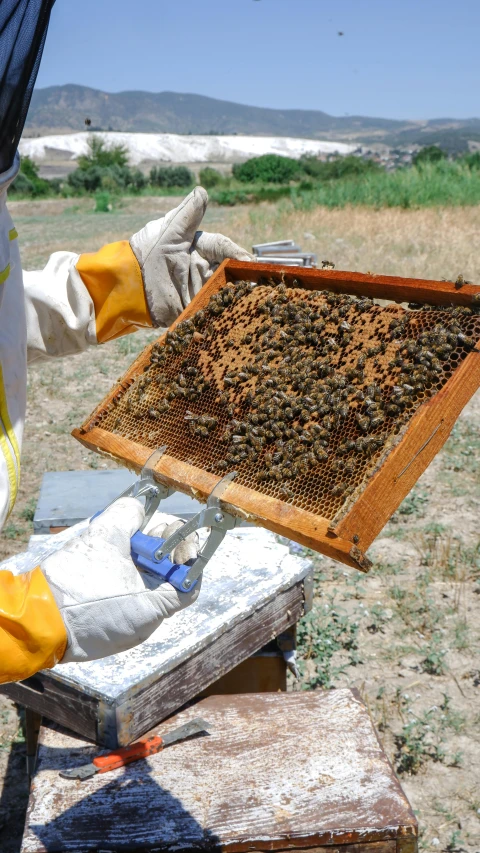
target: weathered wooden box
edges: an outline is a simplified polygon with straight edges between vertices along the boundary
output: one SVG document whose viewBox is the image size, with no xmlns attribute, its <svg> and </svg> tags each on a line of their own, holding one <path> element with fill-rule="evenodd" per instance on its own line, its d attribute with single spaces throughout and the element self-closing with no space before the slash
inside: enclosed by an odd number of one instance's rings
<svg viewBox="0 0 480 853">
<path fill-rule="evenodd" d="M 91 761 L 93 746 L 65 731 L 45 727 L 41 728 L 37 769 L 31 792 L 21 853 L 45 853 L 102 851 L 135 853 L 181 851 L 284 851 L 301 850 L 319 853 L 415 853 L 417 846 L 417 822 L 379 742 L 366 709 L 356 691 L 343 690 L 213 697 L 198 702 L 160 727 L 160 734 L 200 714 L 211 726 L 211 734 L 178 744 L 144 761 L 81 782 L 62 779 L 58 771 Z"/>
<path fill-rule="evenodd" d="M 312 592 L 309 561 L 290 554 L 287 546 L 279 544 L 270 532 L 253 528 L 241 528 L 228 534 L 204 571 L 201 593 L 195 604 L 165 621 L 149 640 L 127 652 L 89 663 L 60 665 L 21 682 L 1 685 L 0 690 L 14 700 L 85 737 L 111 748 L 128 744 L 217 681 L 299 620 L 308 607 Z M 250 674 L 256 684 L 264 683 L 265 675 L 257 671 Z M 73 531 L 66 531 L 53 538 L 61 540 Z M 243 683 L 237 687 L 238 692 L 246 688 Z M 240 670 L 237 679 L 245 681 Z"/>
</svg>

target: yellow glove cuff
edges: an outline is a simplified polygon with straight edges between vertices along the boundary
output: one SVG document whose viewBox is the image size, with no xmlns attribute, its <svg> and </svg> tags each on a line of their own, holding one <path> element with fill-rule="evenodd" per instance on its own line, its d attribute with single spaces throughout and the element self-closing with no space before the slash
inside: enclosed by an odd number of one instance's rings
<svg viewBox="0 0 480 853">
<path fill-rule="evenodd" d="M 0 683 L 22 680 L 45 668 L 51 668 L 63 658 L 67 643 L 67 633 L 61 616 L 50 588 L 40 568 L 38 567 L 32 571 L 17 576 L 8 571 L 0 571 Z"/>
<path fill-rule="evenodd" d="M 141 327 L 153 327 L 146 299 L 140 267 L 128 241 L 120 241 L 105 246 L 96 253 L 86 253 L 81 255 L 77 263 L 76 268 L 92 299 L 95 310 L 97 342 L 102 343 L 132 332 Z"/>
</svg>

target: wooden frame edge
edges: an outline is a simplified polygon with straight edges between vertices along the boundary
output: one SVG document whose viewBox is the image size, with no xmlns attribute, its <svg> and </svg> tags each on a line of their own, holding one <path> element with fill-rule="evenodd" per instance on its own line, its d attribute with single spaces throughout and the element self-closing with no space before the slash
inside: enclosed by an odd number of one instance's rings
<svg viewBox="0 0 480 853">
<path fill-rule="evenodd" d="M 258 495 L 255 491 L 232 482 L 221 500 L 226 510 L 243 519 L 266 528 L 279 535 L 290 538 L 295 528 L 295 540 L 304 546 L 318 551 L 353 568 L 368 570 L 369 564 L 362 552 L 352 546 L 352 542 L 345 539 L 330 529 L 330 521 L 300 508 L 294 507 L 270 496 Z M 204 502 L 221 477 L 171 457 L 165 453 L 155 468 L 159 481 Z M 79 429 L 73 430 L 72 435 L 89 449 L 119 461 L 138 472 L 147 460 L 150 452 L 131 440 L 110 433 L 98 427 L 93 427 L 85 434 Z M 295 526 L 295 522 L 303 528 L 303 533 Z"/>
<path fill-rule="evenodd" d="M 471 352 L 438 393 L 430 400 L 424 403 L 414 415 L 400 441 L 387 456 L 349 512 L 333 527 L 334 531 L 339 537 L 347 539 L 359 538 L 360 547 L 366 550 L 371 544 L 448 438 L 458 416 L 480 385 L 480 352 Z"/>
</svg>

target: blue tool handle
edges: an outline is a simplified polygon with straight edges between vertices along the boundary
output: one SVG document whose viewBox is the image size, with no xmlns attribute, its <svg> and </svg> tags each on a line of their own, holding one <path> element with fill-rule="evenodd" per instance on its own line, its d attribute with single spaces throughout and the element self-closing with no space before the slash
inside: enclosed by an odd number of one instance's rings
<svg viewBox="0 0 480 853">
<path fill-rule="evenodd" d="M 131 538 L 131 558 L 138 569 L 150 573 L 167 581 L 181 592 L 190 592 L 199 580 L 190 583 L 188 590 L 183 587 L 184 582 L 190 567 L 186 565 L 173 564 L 166 555 L 161 561 L 155 560 L 155 553 L 164 543 L 164 539 L 147 535 L 138 530 Z M 91 521 L 103 513 L 102 509 L 92 516 Z"/>
<path fill-rule="evenodd" d="M 190 584 L 187 591 L 183 586 L 190 567 L 186 565 L 174 564 L 169 560 L 168 555 L 159 561 L 155 559 L 155 553 L 163 544 L 165 540 L 161 538 L 149 536 L 139 531 L 131 537 L 131 557 L 137 568 L 155 575 L 171 583 L 175 588 L 181 592 L 191 591 L 198 581 L 198 579 Z"/>
</svg>

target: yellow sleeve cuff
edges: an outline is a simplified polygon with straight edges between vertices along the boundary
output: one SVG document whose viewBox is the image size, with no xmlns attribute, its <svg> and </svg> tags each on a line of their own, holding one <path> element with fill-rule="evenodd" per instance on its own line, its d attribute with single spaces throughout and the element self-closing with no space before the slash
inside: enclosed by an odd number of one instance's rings
<svg viewBox="0 0 480 853">
<path fill-rule="evenodd" d="M 61 660 L 65 652 L 67 641 L 66 629 L 50 588 L 40 568 L 38 567 L 31 572 L 16 576 L 8 571 L 0 571 L 0 683 L 22 680 L 45 668 L 51 668 Z"/>
<path fill-rule="evenodd" d="M 76 268 L 92 299 L 95 309 L 97 341 L 102 343 L 134 331 L 140 327 L 153 327 L 147 303 L 140 267 L 128 241 L 121 241 L 104 246 L 99 252 L 82 254 L 77 263 Z"/>
</svg>

